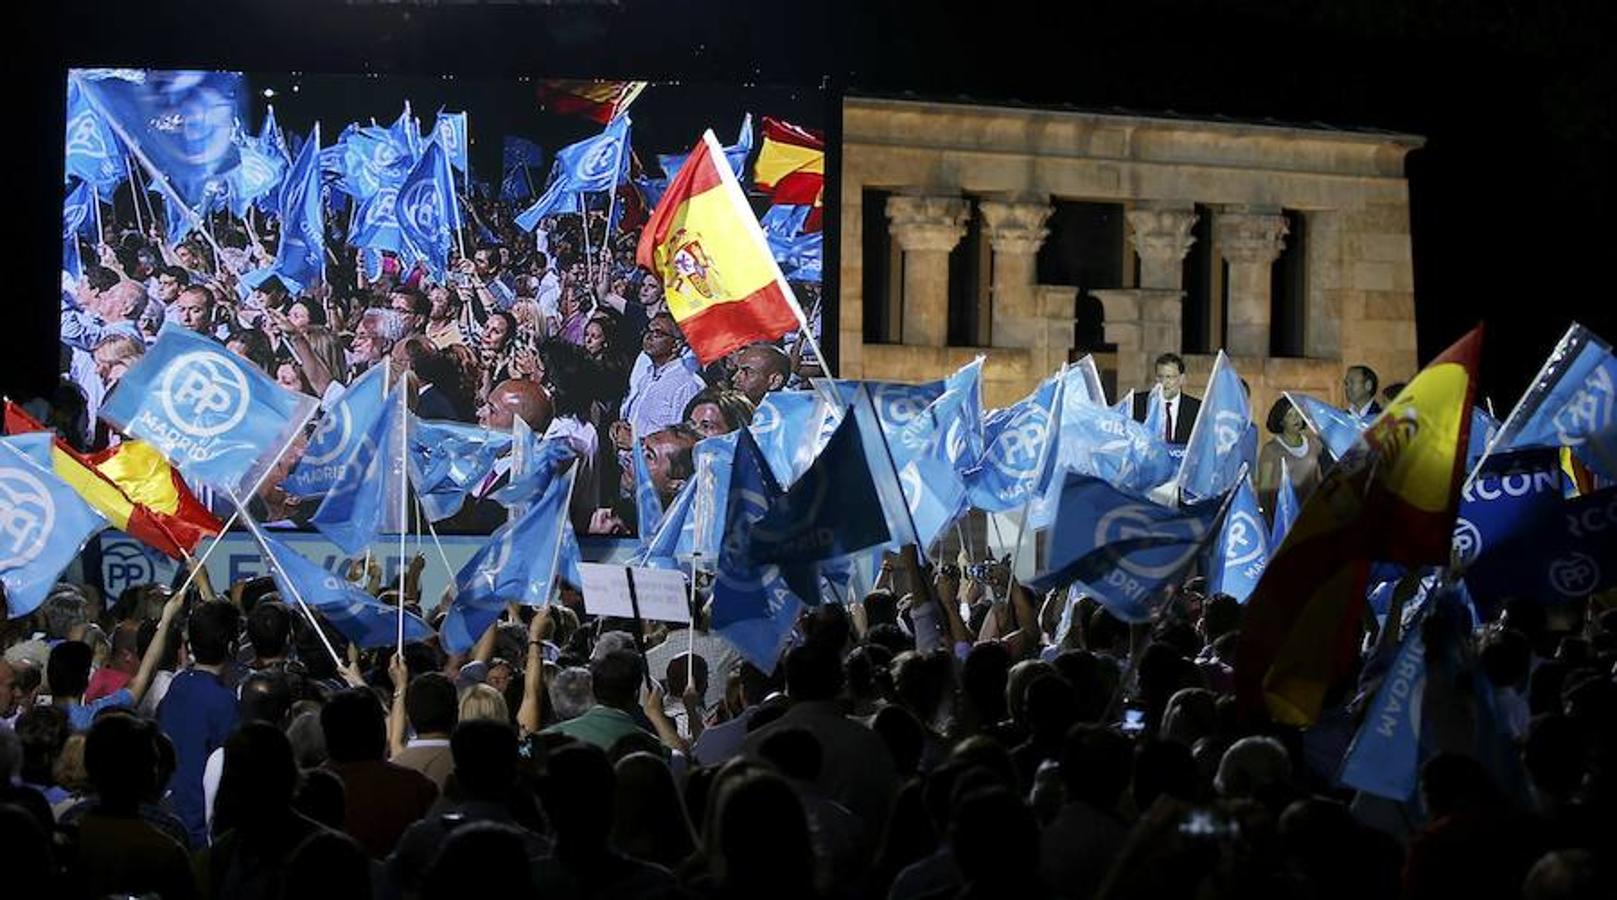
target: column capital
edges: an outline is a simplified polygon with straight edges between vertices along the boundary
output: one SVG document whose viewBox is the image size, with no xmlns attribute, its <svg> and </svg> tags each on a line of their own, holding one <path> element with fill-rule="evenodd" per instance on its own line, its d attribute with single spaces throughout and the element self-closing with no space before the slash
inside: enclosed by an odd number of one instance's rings
<svg viewBox="0 0 1617 900">
<path fill-rule="evenodd" d="M 950 252 L 965 234 L 969 208 L 966 201 L 959 197 L 904 195 L 895 195 L 888 198 L 886 205 L 890 234 L 904 252 L 921 251 Z"/>
<path fill-rule="evenodd" d="M 977 204 L 984 221 L 984 232 L 990 241 L 993 252 L 997 254 L 1031 256 L 1036 254 L 1049 233 L 1045 224 L 1053 212 L 1053 206 L 1046 200 L 983 199 Z"/>
<path fill-rule="evenodd" d="M 1144 262 L 1180 265 L 1196 238 L 1190 233 L 1198 217 L 1190 205 L 1174 205 L 1164 204 L 1144 206 L 1130 210 L 1126 214 L 1131 241 L 1137 254 Z"/>
<path fill-rule="evenodd" d="M 1276 210 L 1264 210 L 1245 207 L 1233 207 L 1217 213 L 1214 226 L 1217 242 L 1224 259 L 1232 263 L 1273 264 L 1285 247 L 1284 237 L 1290 232 L 1285 217 Z"/>
</svg>

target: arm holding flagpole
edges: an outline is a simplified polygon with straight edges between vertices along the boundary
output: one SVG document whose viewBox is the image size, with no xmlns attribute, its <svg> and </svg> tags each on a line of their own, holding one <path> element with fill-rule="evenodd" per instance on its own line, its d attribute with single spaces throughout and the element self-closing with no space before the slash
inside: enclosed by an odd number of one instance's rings
<svg viewBox="0 0 1617 900">
<path fill-rule="evenodd" d="M 550 632 L 550 611 L 548 605 L 537 607 L 529 623 L 524 680 L 523 697 L 517 715 L 517 723 L 522 735 L 539 732 L 542 720 L 543 694 L 545 690 L 543 675 L 544 662 L 542 642 Z"/>
</svg>

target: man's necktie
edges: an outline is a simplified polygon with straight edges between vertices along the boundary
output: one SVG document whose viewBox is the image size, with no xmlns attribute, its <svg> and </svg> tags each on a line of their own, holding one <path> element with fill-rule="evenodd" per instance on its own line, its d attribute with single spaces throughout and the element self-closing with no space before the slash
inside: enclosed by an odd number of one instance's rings
<svg viewBox="0 0 1617 900">
<path fill-rule="evenodd" d="M 1173 404 L 1164 402 L 1164 411 L 1165 431 L 1164 438 L 1166 442 L 1172 443 L 1174 436 L 1174 427 Z"/>
</svg>

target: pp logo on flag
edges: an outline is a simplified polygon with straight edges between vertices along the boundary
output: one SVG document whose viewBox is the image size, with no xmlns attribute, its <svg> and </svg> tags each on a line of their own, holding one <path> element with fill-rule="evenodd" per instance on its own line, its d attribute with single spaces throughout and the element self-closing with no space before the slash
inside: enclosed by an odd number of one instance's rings
<svg viewBox="0 0 1617 900">
<path fill-rule="evenodd" d="M 750 428 L 755 438 L 761 438 L 774 433 L 781 427 L 782 419 L 778 411 L 773 404 L 766 402 L 758 407 L 750 424 Z"/>
<path fill-rule="evenodd" d="M 1109 550 L 1109 554 L 1118 567 L 1142 579 L 1163 579 L 1177 572 L 1195 555 L 1203 535 L 1203 527 L 1197 519 L 1183 519 L 1160 522 L 1154 520 L 1148 507 L 1140 505 L 1126 505 L 1110 510 L 1101 517 L 1096 526 L 1095 545 L 1110 548 L 1112 544 L 1155 538 L 1163 541 L 1160 546 L 1141 548 L 1155 559 L 1165 552 L 1174 549 L 1170 544 L 1182 544 L 1171 557 L 1155 564 L 1149 564 L 1125 556 L 1115 550 Z"/>
<path fill-rule="evenodd" d="M 1259 560 L 1263 555 L 1263 547 L 1256 538 L 1264 533 L 1262 526 L 1252 514 L 1243 510 L 1231 512 L 1227 532 L 1227 542 L 1225 552 L 1225 565 L 1232 568 L 1238 568 Z"/>
<path fill-rule="evenodd" d="M 431 181 L 421 181 L 413 184 L 399 198 L 400 211 L 405 219 L 418 233 L 433 236 L 439 232 L 443 218 L 441 196 Z"/>
<path fill-rule="evenodd" d="M 439 120 L 437 130 L 441 147 L 447 153 L 453 155 L 458 149 L 458 141 L 456 131 L 452 122 L 447 119 Z"/>
<path fill-rule="evenodd" d="M 67 203 L 64 207 L 64 221 L 63 238 L 70 238 L 79 230 L 88 215 L 88 206 L 82 202 Z"/>
<path fill-rule="evenodd" d="M 17 468 L 0 469 L 0 570 L 8 570 L 26 565 L 35 559 L 46 547 L 50 533 L 55 523 L 55 506 L 46 487 L 33 473 Z"/>
<path fill-rule="evenodd" d="M 1555 560 L 1549 565 L 1548 573 L 1550 584 L 1559 593 L 1570 598 L 1584 597 L 1593 592 L 1600 582 L 1601 572 L 1599 564 L 1591 557 L 1586 554 L 1574 551 L 1567 556 Z"/>
<path fill-rule="evenodd" d="M 1553 421 L 1561 444 L 1565 446 L 1581 446 L 1589 435 L 1605 430 L 1612 423 L 1614 399 L 1617 390 L 1614 386 L 1611 372 L 1603 365 L 1592 370 L 1579 389 L 1556 414 Z"/>
<path fill-rule="evenodd" d="M 1032 474 L 1038 466 L 1040 454 L 1047 436 L 1048 414 L 1042 408 L 1029 407 L 1008 424 L 994 442 L 989 451 L 990 460 L 998 470 L 1009 478 L 1020 479 Z"/>
<path fill-rule="evenodd" d="M 928 403 L 924 397 L 918 396 L 904 385 L 884 385 L 876 388 L 872 393 L 872 400 L 880 420 L 885 427 L 901 427 L 909 424 L 923 413 Z"/>
<path fill-rule="evenodd" d="M 380 187 L 366 206 L 362 222 L 366 229 L 394 226 L 398 224 L 396 215 L 397 189 L 392 187 Z"/>
<path fill-rule="evenodd" d="M 1474 562 L 1479 555 L 1483 547 L 1483 540 L 1479 530 L 1472 522 L 1463 518 L 1457 518 L 1452 544 L 1453 551 L 1461 565 L 1469 565 Z"/>
<path fill-rule="evenodd" d="M 1216 413 L 1213 425 L 1214 431 L 1215 453 L 1220 456 L 1227 454 L 1238 442 L 1245 429 L 1245 423 L 1241 414 L 1227 410 L 1223 410 Z"/>
<path fill-rule="evenodd" d="M 249 409 L 250 389 L 245 375 L 236 364 L 210 352 L 194 351 L 181 354 L 165 371 L 159 396 L 163 409 L 169 420 L 177 429 L 195 438 L 213 437 L 235 428 L 245 417 Z"/>
<path fill-rule="evenodd" d="M 65 146 L 65 156 L 81 155 L 98 160 L 110 160 L 110 153 L 93 113 L 85 112 L 72 120 L 68 125 Z"/>
<path fill-rule="evenodd" d="M 919 511 L 924 490 L 924 484 L 919 470 L 915 463 L 908 463 L 898 477 L 909 510 L 913 514 Z"/>
<path fill-rule="evenodd" d="M 308 443 L 309 448 L 321 447 L 325 449 L 319 452 L 305 452 L 301 460 L 311 465 L 324 465 L 332 462 L 339 456 L 350 440 L 352 429 L 351 416 L 347 404 L 340 404 L 322 417 Z"/>
<path fill-rule="evenodd" d="M 576 169 L 577 179 L 583 181 L 594 181 L 606 177 L 611 174 L 614 163 L 619 153 L 619 142 L 615 139 L 600 142 L 581 158 Z"/>
</svg>

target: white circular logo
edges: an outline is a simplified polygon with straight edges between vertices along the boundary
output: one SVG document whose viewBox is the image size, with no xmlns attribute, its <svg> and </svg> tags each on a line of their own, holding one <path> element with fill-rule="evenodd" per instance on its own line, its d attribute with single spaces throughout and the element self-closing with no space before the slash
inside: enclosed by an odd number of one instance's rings
<svg viewBox="0 0 1617 900">
<path fill-rule="evenodd" d="M 872 401 L 884 428 L 901 427 L 909 424 L 923 413 L 929 402 L 926 398 L 917 394 L 914 389 L 904 385 L 878 385 L 872 391 Z"/>
<path fill-rule="evenodd" d="M 324 448 L 317 452 L 305 452 L 301 460 L 312 465 L 325 465 L 335 460 L 346 446 L 350 438 L 352 426 L 350 413 L 347 404 L 340 404 L 322 417 L 308 443 L 309 448 Z"/>
<path fill-rule="evenodd" d="M 397 225 L 396 211 L 397 189 L 392 187 L 380 187 L 366 205 L 363 223 L 366 228 L 373 228 Z"/>
<path fill-rule="evenodd" d="M 991 462 L 1001 473 L 1011 478 L 1023 478 L 1033 474 L 1038 465 L 1047 432 L 1048 414 L 1046 410 L 1036 405 L 1029 405 L 1017 414 L 1004 428 L 990 447 L 988 454 Z"/>
<path fill-rule="evenodd" d="M 924 486 L 920 472 L 915 463 L 911 461 L 899 475 L 899 481 L 909 509 L 912 514 L 918 512 L 923 494 Z"/>
<path fill-rule="evenodd" d="M 1551 586 L 1559 593 L 1571 599 L 1586 596 L 1595 590 L 1600 581 L 1601 571 L 1599 564 L 1591 557 L 1586 554 L 1574 551 L 1568 555 L 1552 562 L 1549 567 L 1548 573 Z"/>
<path fill-rule="evenodd" d="M 591 181 L 609 176 L 618 153 L 618 143 L 615 139 L 600 142 L 579 160 L 576 174 L 580 180 Z"/>
<path fill-rule="evenodd" d="M 1195 555 L 1204 528 L 1198 520 L 1190 518 L 1176 520 L 1171 524 L 1154 521 L 1147 507 L 1140 505 L 1127 505 L 1110 510 L 1101 517 L 1096 526 L 1095 541 L 1096 546 L 1107 546 L 1119 542 L 1155 537 L 1184 543 L 1182 548 L 1175 550 L 1173 557 L 1154 565 L 1148 565 L 1122 556 L 1114 550 L 1110 554 L 1114 562 L 1121 568 L 1141 578 L 1162 579 L 1180 570 Z M 1165 546 L 1151 549 L 1152 555 L 1163 554 L 1175 548 Z"/>
<path fill-rule="evenodd" d="M 773 403 L 767 401 L 758 407 L 750 424 L 750 430 L 757 439 L 774 433 L 781 427 L 782 417 Z"/>
<path fill-rule="evenodd" d="M 447 153 L 452 155 L 458 148 L 458 137 L 452 121 L 448 119 L 442 119 L 438 124 L 438 133 L 441 147 Z"/>
<path fill-rule="evenodd" d="M 249 192 L 256 192 L 265 188 L 275 180 L 275 169 L 265 158 L 257 154 L 243 154 L 240 165 L 240 179 Z"/>
<path fill-rule="evenodd" d="M 86 111 L 75 117 L 68 123 L 65 147 L 65 156 L 83 155 L 98 160 L 108 159 L 110 155 L 101 131 L 92 112 Z"/>
<path fill-rule="evenodd" d="M 250 389 L 245 373 L 233 362 L 212 352 L 192 351 L 180 355 L 166 368 L 159 392 L 159 399 L 164 412 L 174 426 L 186 434 L 200 438 L 212 437 L 230 430 L 245 418 L 250 404 Z"/>
<path fill-rule="evenodd" d="M 32 472 L 15 468 L 0 469 L 0 570 L 8 570 L 28 564 L 44 551 L 55 523 L 55 507 L 43 483 Z"/>
<path fill-rule="evenodd" d="M 1226 567 L 1237 568 L 1259 560 L 1264 554 L 1264 549 L 1261 539 L 1263 532 L 1262 526 L 1255 516 L 1244 510 L 1230 512 L 1230 520 L 1226 529 L 1225 560 Z"/>
<path fill-rule="evenodd" d="M 63 238 L 70 238 L 80 229 L 88 215 L 88 205 L 80 202 L 75 202 L 64 205 L 64 219 Z"/>
<path fill-rule="evenodd" d="M 1469 520 L 1462 518 L 1457 518 L 1452 541 L 1452 547 L 1461 565 L 1469 565 L 1475 561 L 1483 547 L 1483 541 L 1479 529 Z"/>
<path fill-rule="evenodd" d="M 116 594 L 131 586 L 150 583 L 157 579 L 156 569 L 151 559 L 134 542 L 108 541 L 102 547 L 102 564 L 103 586 L 109 594 Z"/>
<path fill-rule="evenodd" d="M 431 181 L 419 181 L 409 187 L 399 198 L 399 209 L 405 220 L 417 233 L 431 237 L 437 235 L 443 216 L 441 197 Z"/>
<path fill-rule="evenodd" d="M 1217 413 L 1213 421 L 1215 448 L 1215 452 L 1221 456 L 1228 453 L 1238 443 L 1245 428 L 1245 423 L 1242 415 L 1232 411 L 1224 410 Z"/>
</svg>

